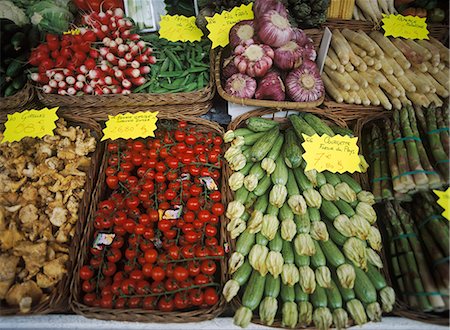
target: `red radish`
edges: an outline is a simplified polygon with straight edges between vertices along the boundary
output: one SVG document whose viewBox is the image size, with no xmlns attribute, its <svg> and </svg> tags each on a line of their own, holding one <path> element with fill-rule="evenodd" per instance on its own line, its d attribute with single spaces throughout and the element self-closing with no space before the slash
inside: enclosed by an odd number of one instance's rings
<svg viewBox="0 0 450 330">
<path fill-rule="evenodd" d="M 122 45 L 123 43 L 123 39 L 119 37 L 120 38 L 116 38 L 115 41 L 117 45 Z"/>
<path fill-rule="evenodd" d="M 130 39 L 129 38 L 131 34 L 131 31 L 130 30 L 126 30 L 122 32 L 122 38 L 126 39 Z"/>
<path fill-rule="evenodd" d="M 64 76 L 68 76 L 71 72 L 71 70 L 67 69 L 63 69 L 62 71 Z"/>
<path fill-rule="evenodd" d="M 97 50 L 93 49 L 92 48 L 89 52 L 89 55 L 90 57 L 95 59 L 99 57 L 99 52 Z"/>
<path fill-rule="evenodd" d="M 119 27 L 125 27 L 126 25 L 126 20 L 121 18 L 121 19 L 118 20 L 117 23 Z"/>
<path fill-rule="evenodd" d="M 71 85 L 75 84 L 76 81 L 74 77 L 72 76 L 67 76 L 65 80 L 67 84 Z"/>
<path fill-rule="evenodd" d="M 136 68 L 136 69 L 140 67 L 140 63 L 138 61 L 134 60 L 131 62 L 131 67 Z"/>
<path fill-rule="evenodd" d="M 110 45 L 111 39 L 108 37 L 104 37 L 106 38 L 103 38 L 102 42 L 105 46 L 109 47 Z"/>
<path fill-rule="evenodd" d="M 97 28 L 94 28 L 93 30 L 96 35 L 98 39 L 103 39 L 105 36 L 105 31 L 104 33 L 101 29 Z"/>
<path fill-rule="evenodd" d="M 106 12 L 107 15 L 111 16 L 115 13 L 110 9 L 108 9 Z"/>
<path fill-rule="evenodd" d="M 83 82 L 79 81 L 77 81 L 74 86 L 75 86 L 75 89 L 78 90 L 82 90 L 85 85 Z"/>
<path fill-rule="evenodd" d="M 64 80 L 64 76 L 63 74 L 58 72 L 58 73 L 55 74 L 53 78 L 58 82 L 59 82 Z"/>
<path fill-rule="evenodd" d="M 131 90 L 127 89 L 123 89 L 122 91 L 122 95 L 130 95 L 131 94 Z"/>
<path fill-rule="evenodd" d="M 124 70 L 124 74 L 128 77 L 132 78 L 136 78 L 140 76 L 140 71 L 138 69 L 132 68 L 128 68 Z"/>
<path fill-rule="evenodd" d="M 96 86 L 94 90 L 94 94 L 97 95 L 103 95 L 103 92 L 101 87 L 97 86 Z"/>
<path fill-rule="evenodd" d="M 131 21 L 127 20 L 126 21 L 126 26 L 130 28 L 133 27 L 133 23 Z"/>
<path fill-rule="evenodd" d="M 102 90 L 103 94 L 110 94 L 111 92 L 111 90 L 107 87 L 103 87 Z"/>
<path fill-rule="evenodd" d="M 45 73 L 46 76 L 50 78 L 54 76 L 56 72 L 53 70 L 47 70 Z"/>
<path fill-rule="evenodd" d="M 83 39 L 87 41 L 93 42 L 97 41 L 97 37 L 95 33 L 93 31 L 89 30 L 85 30 L 84 34 L 82 31 L 82 33 Z"/>
<path fill-rule="evenodd" d="M 75 95 L 76 93 L 76 89 L 73 87 L 69 87 L 67 90 L 67 94 L 70 95 Z"/>
<path fill-rule="evenodd" d="M 131 82 L 135 85 L 138 86 L 143 85 L 146 81 L 146 79 L 144 77 L 140 76 L 141 77 L 131 78 Z"/>
<path fill-rule="evenodd" d="M 139 69 L 141 75 L 147 74 L 150 73 L 151 69 L 149 66 L 141 66 Z"/>
<path fill-rule="evenodd" d="M 129 37 L 129 39 L 135 41 L 140 40 L 140 35 L 138 34 L 131 34 Z"/>
<path fill-rule="evenodd" d="M 134 56 L 138 54 L 140 49 L 138 49 L 140 48 L 137 45 L 131 46 L 130 53 Z"/>
<path fill-rule="evenodd" d="M 117 85 L 120 83 L 117 80 L 110 76 L 106 76 L 104 79 L 105 84 L 108 85 Z"/>
<path fill-rule="evenodd" d="M 145 49 L 143 53 L 143 54 L 148 56 L 152 54 L 153 53 L 153 49 L 149 47 Z"/>
<path fill-rule="evenodd" d="M 102 32 L 107 33 L 109 31 L 109 27 L 106 25 L 102 25 L 100 29 Z"/>
<path fill-rule="evenodd" d="M 122 9 L 120 8 L 115 8 L 114 11 L 113 15 L 117 17 L 121 17 L 120 18 L 124 16 L 124 13 Z"/>
<path fill-rule="evenodd" d="M 67 95 L 67 91 L 64 89 L 59 89 L 58 92 L 59 95 Z"/>
<path fill-rule="evenodd" d="M 111 64 L 116 65 L 118 63 L 118 59 L 116 57 L 113 53 L 108 53 L 106 56 L 106 58 Z"/>
<path fill-rule="evenodd" d="M 131 80 L 125 79 L 123 80 L 122 81 L 122 86 L 127 89 L 130 88 L 131 88 L 132 84 L 130 81 Z"/>
<path fill-rule="evenodd" d="M 120 58 L 118 62 L 118 66 L 120 69 L 124 69 L 126 68 L 128 63 L 125 59 L 121 58 L 121 60 Z"/>
<path fill-rule="evenodd" d="M 91 79 L 98 79 L 103 76 L 103 72 L 101 70 L 97 69 L 92 69 L 94 70 L 90 70 L 88 75 L 89 75 L 90 80 Z"/>
<path fill-rule="evenodd" d="M 89 70 L 94 69 L 96 67 L 96 63 L 94 59 L 90 58 L 88 58 L 84 63 L 85 67 Z"/>
<path fill-rule="evenodd" d="M 148 60 L 148 63 L 151 64 L 155 64 L 156 62 L 156 57 L 152 56 L 150 56 Z"/>
<path fill-rule="evenodd" d="M 49 80 L 49 81 L 48 85 L 53 88 L 57 88 L 58 86 L 58 82 L 56 80 L 53 79 Z"/>
<path fill-rule="evenodd" d="M 130 53 L 128 53 L 124 55 L 124 59 L 129 62 L 131 62 L 133 59 L 133 55 Z"/>
<path fill-rule="evenodd" d="M 115 94 L 120 94 L 122 91 L 122 87 L 118 86 L 113 86 L 111 89 L 112 93 Z"/>
<path fill-rule="evenodd" d="M 86 84 L 85 86 L 84 84 L 83 91 L 86 94 L 92 94 L 93 90 L 92 86 Z"/>
<path fill-rule="evenodd" d="M 64 81 L 59 81 L 58 83 L 58 87 L 61 88 L 65 88 L 67 87 L 67 83 Z"/>
<path fill-rule="evenodd" d="M 113 40 L 112 39 L 109 45 L 110 49 L 111 50 L 115 50 L 117 47 L 117 43 Z"/>
<path fill-rule="evenodd" d="M 86 77 L 84 75 L 80 74 L 78 74 L 77 77 L 77 81 L 81 82 L 85 82 L 86 81 Z"/>
<path fill-rule="evenodd" d="M 81 65 L 79 68 L 79 71 L 84 74 L 87 74 L 89 71 L 85 65 Z"/>
<path fill-rule="evenodd" d="M 109 53 L 109 48 L 105 47 L 101 47 L 99 51 L 101 56 L 104 57 Z"/>
<path fill-rule="evenodd" d="M 51 87 L 48 85 L 44 85 L 42 88 L 43 92 L 48 94 L 52 93 L 53 90 L 52 87 Z"/>
<path fill-rule="evenodd" d="M 146 63 L 148 60 L 148 56 L 147 56 L 143 54 L 139 55 L 136 58 L 136 60 L 140 63 Z"/>
<path fill-rule="evenodd" d="M 119 70 L 117 70 L 114 72 L 114 76 L 119 79 L 123 79 L 124 76 L 123 71 Z"/>
<path fill-rule="evenodd" d="M 49 78 L 46 74 L 42 73 L 32 73 L 30 76 L 30 77 L 33 81 L 43 83 L 47 83 L 49 82 Z"/>
<path fill-rule="evenodd" d="M 137 45 L 141 50 L 145 48 L 146 44 L 145 41 L 141 40 L 137 42 Z"/>
</svg>

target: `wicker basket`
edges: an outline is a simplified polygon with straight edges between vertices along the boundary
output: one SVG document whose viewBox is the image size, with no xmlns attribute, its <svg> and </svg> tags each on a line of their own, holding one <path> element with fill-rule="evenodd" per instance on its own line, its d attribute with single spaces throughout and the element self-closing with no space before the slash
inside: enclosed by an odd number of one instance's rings
<svg viewBox="0 0 450 330">
<path fill-rule="evenodd" d="M 32 101 L 34 97 L 34 90 L 31 84 L 27 82 L 22 90 L 21 90 L 12 96 L 0 98 L 0 110 L 16 109 L 25 106 L 27 103 Z"/>
<path fill-rule="evenodd" d="M 230 52 L 230 47 L 225 48 L 220 50 L 216 56 L 214 71 L 216 87 L 219 95 L 224 99 L 229 102 L 242 105 L 273 108 L 284 109 L 303 109 L 316 107 L 323 103 L 325 96 L 316 101 L 312 102 L 275 101 L 269 100 L 250 99 L 240 98 L 230 95 L 223 89 L 221 79 L 221 70 L 223 61 Z M 323 31 L 319 29 L 308 29 L 304 32 L 312 39 L 315 46 L 318 50 L 323 33 Z"/>
<path fill-rule="evenodd" d="M 133 93 L 129 95 L 114 94 L 104 95 L 94 95 L 66 96 L 55 94 L 47 94 L 42 92 L 40 88 L 35 87 L 36 92 L 40 101 L 48 106 L 63 106 L 68 107 L 91 108 L 89 111 L 93 112 L 95 109 L 102 108 L 144 107 L 153 106 L 176 105 L 192 105 L 196 103 L 204 103 L 211 101 L 215 93 L 215 87 L 213 71 L 214 61 L 214 52 L 210 51 L 210 79 L 208 85 L 204 88 L 198 91 L 183 93 L 150 94 L 146 93 Z"/>
<path fill-rule="evenodd" d="M 192 309 L 185 311 L 164 312 L 156 310 L 134 309 L 107 309 L 90 307 L 84 304 L 81 297 L 81 284 L 79 278 L 80 267 L 85 264 L 88 257 L 89 245 L 91 243 L 95 229 L 92 227 L 93 220 L 99 201 L 103 200 L 108 193 L 105 181 L 105 170 L 108 165 L 105 152 L 101 165 L 99 177 L 99 183 L 94 191 L 88 221 L 90 225 L 86 226 L 80 246 L 77 258 L 77 263 L 73 273 L 74 274 L 71 285 L 71 299 L 70 303 L 72 310 L 76 313 L 89 318 L 118 321 L 168 323 L 179 323 L 196 322 L 213 319 L 222 313 L 225 307 L 225 301 L 221 294 L 217 304 L 208 308 L 202 309 Z M 195 126 L 199 131 L 206 132 L 217 132 L 223 135 L 223 130 L 218 124 L 201 118 L 181 115 L 174 115 L 163 113 L 157 116 L 159 120 L 185 120 L 191 125 Z M 220 263 L 221 269 L 216 273 L 221 283 L 225 280 L 225 276 L 227 265 L 223 257 Z M 221 226 L 219 244 L 223 245 L 225 229 L 223 215 L 220 220 Z M 222 171 L 222 186 L 224 180 Z"/>
<path fill-rule="evenodd" d="M 258 109 L 246 113 L 233 120 L 228 127 L 228 129 L 235 129 L 243 126 L 245 120 L 251 117 L 274 114 L 279 110 L 273 109 Z M 332 122 L 342 127 L 347 127 L 346 122 L 332 114 L 319 114 L 326 120 Z M 236 311 L 242 305 L 240 296 L 235 296 L 231 302 L 232 307 Z M 234 194 L 228 186 L 224 186 L 223 190 L 228 202 L 232 201 Z M 235 249 L 236 240 L 232 239 L 231 238 L 228 232 L 227 233 L 226 239 L 232 250 Z M 278 314 L 272 327 L 282 328 L 281 321 L 281 315 Z M 383 272 L 389 285 L 391 283 L 388 271 L 384 266 Z M 255 314 L 252 320 L 253 323 L 262 324 L 262 323 L 258 316 Z M 286 118 L 274 117 L 274 119 L 283 123 L 287 123 L 288 119 Z M 227 164 L 225 171 L 225 175 L 231 175 L 232 171 Z M 401 309 L 402 305 L 396 302 L 394 307 L 394 311 Z M 386 261 L 382 252 L 381 256 L 385 265 Z M 227 274 L 227 279 L 231 279 L 231 276 Z M 308 327 L 311 329 L 314 327 Z"/>
<path fill-rule="evenodd" d="M 58 283 L 50 294 L 47 299 L 32 307 L 31 311 L 26 314 L 44 314 L 56 312 L 69 312 L 69 290 L 78 250 L 82 233 L 87 219 L 89 206 L 91 202 L 92 193 L 96 184 L 102 153 L 103 155 L 103 145 L 100 144 L 101 132 L 100 126 L 93 120 L 58 113 L 59 117 L 63 118 L 71 125 L 90 129 L 92 134 L 98 142 L 96 150 L 91 155 L 91 165 L 88 173 L 85 173 L 89 179 L 85 183 L 83 199 L 80 202 L 78 210 L 79 214 L 74 236 L 69 249 L 69 262 L 66 266 L 67 272 L 64 276 Z M 0 305 L 0 315 L 15 315 L 20 313 L 19 308 Z M 1 129 L 4 130 L 4 118 L 1 121 Z"/>
</svg>

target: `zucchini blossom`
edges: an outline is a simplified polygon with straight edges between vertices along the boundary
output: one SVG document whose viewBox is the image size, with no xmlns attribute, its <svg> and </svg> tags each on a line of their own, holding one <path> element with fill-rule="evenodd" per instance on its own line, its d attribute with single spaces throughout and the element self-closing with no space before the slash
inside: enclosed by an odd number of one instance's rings
<svg viewBox="0 0 450 330">
<path fill-rule="evenodd" d="M 298 320 L 298 313 L 297 306 L 295 302 L 291 302 L 287 301 L 289 302 L 284 302 L 282 308 L 282 326 L 284 327 L 295 328 L 297 324 Z"/>
</svg>

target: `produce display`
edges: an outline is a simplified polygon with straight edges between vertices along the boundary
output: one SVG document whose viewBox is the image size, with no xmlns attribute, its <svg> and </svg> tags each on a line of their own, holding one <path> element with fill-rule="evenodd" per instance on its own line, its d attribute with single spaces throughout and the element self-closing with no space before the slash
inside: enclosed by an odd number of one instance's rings
<svg viewBox="0 0 450 330">
<path fill-rule="evenodd" d="M 68 34 L 64 35 L 46 34 L 46 41 L 33 50 L 29 59 L 30 64 L 37 67 L 37 72 L 31 73 L 31 79 L 39 85 L 44 93 L 56 93 L 60 95 L 89 95 L 118 94 L 129 95 L 133 89 L 144 84 L 146 80 L 145 75 L 150 72 L 150 64 L 154 64 L 156 60 L 152 53 L 152 48 L 136 34 L 132 33 L 133 23 L 123 16 L 123 10 L 119 8 L 102 12 L 92 12 L 82 15 L 82 21 L 86 26 L 80 29 L 80 34 Z"/>
<path fill-rule="evenodd" d="M 327 10 L 330 4 L 330 0 L 285 0 L 282 2 L 287 3 L 287 8 L 290 14 L 299 27 L 304 28 L 309 28 L 318 27 L 326 21 L 327 15 Z"/>
<path fill-rule="evenodd" d="M 435 195 L 429 192 L 415 195 L 412 203 L 404 205 L 397 202 L 387 202 L 385 206 L 385 222 L 388 235 L 386 249 L 389 250 L 390 260 L 393 272 L 393 278 L 398 289 L 396 291 L 401 299 L 414 309 L 426 312 L 440 312 L 448 309 L 449 303 L 449 221 L 440 215 L 443 210 L 437 205 Z"/>
<path fill-rule="evenodd" d="M 430 36 L 430 40 L 418 40 L 395 38 L 388 38 L 378 31 L 373 31 L 368 35 L 360 29 L 358 32 L 347 29 L 339 30 L 335 29 L 325 63 L 325 68 L 322 77 L 327 92 L 336 102 L 343 103 L 383 106 L 386 110 L 400 109 L 404 106 L 413 104 L 426 107 L 433 103 L 440 107 L 443 103 L 442 98 L 449 97 L 450 83 L 448 79 L 449 71 L 449 50 L 435 39 Z"/>
<path fill-rule="evenodd" d="M 18 142 L 6 142 L 0 144 L 0 263 L 0 308 L 19 308 L 21 313 L 28 313 L 34 305 L 48 300 L 50 295 L 68 271 L 69 251 L 73 242 L 75 231 L 79 216 L 79 205 L 83 197 L 87 174 L 91 164 L 90 154 L 96 149 L 96 141 L 89 130 L 68 125 L 63 119 L 58 119 L 54 136 L 45 135 L 42 139 L 34 138 L 26 138 Z"/>
<path fill-rule="evenodd" d="M 167 14 L 172 15 L 181 15 L 189 17 L 190 16 L 195 16 L 195 12 L 193 2 L 193 0 L 164 0 L 165 7 Z"/>
<path fill-rule="evenodd" d="M 119 8 L 123 8 L 123 1 L 121 0 L 107 0 L 103 1 L 97 0 L 73 0 L 73 2 L 78 9 L 81 10 L 86 11 L 91 10 L 97 12 L 104 10 Z"/>
<path fill-rule="evenodd" d="M 318 101 L 324 96 L 324 87 L 315 61 L 316 53 L 312 40 L 306 36 L 303 30 L 292 27 L 288 20 L 288 14 L 284 5 L 276 1 L 264 1 L 256 0 L 253 7 L 255 19 L 237 23 L 230 31 L 229 35 L 231 51 L 231 56 L 224 60 L 222 67 L 222 77 L 224 89 L 229 95 L 240 98 L 252 98 L 279 101 L 289 100 L 297 102 L 313 102 Z"/>
<path fill-rule="evenodd" d="M 311 114 L 289 115 L 290 127 L 285 130 L 277 121 L 252 116 L 246 122 L 246 126 L 224 134 L 224 140 L 231 143 L 224 156 L 234 173 L 228 178 L 229 186 L 234 193 L 234 199 L 227 205 L 226 216 L 228 220 L 227 229 L 236 243 L 228 262 L 230 278 L 223 288 L 223 295 L 228 302 L 242 291 L 242 306 L 235 312 L 234 323 L 245 328 L 258 311 L 260 322 L 271 326 L 279 314 L 282 327 L 305 327 L 312 324 L 319 329 L 329 329 L 333 326 L 339 329 L 348 327 L 351 319 L 358 325 L 371 321 L 380 321 L 382 312 L 391 312 L 395 301 L 394 290 L 388 286 L 380 270 L 383 266 L 379 253 L 382 247 L 381 236 L 375 224 L 377 216 L 372 206 L 375 202 L 373 194 L 364 190 L 349 174 L 335 174 L 327 171 L 319 173 L 313 170 L 304 172 L 305 163 L 302 157 L 302 135 L 324 134 L 335 136 L 334 131 L 321 119 Z"/>
<path fill-rule="evenodd" d="M 151 71 L 145 75 L 146 83 L 140 86 L 133 91 L 135 93 L 152 93 L 156 94 L 167 93 L 190 92 L 200 90 L 208 86 L 210 79 L 210 56 L 211 42 L 206 39 L 199 42 L 188 42 L 184 43 L 176 42 L 170 42 L 164 39 L 160 39 L 157 34 L 142 36 L 142 39 L 151 44 L 153 49 L 153 53 L 157 59 L 155 64 L 151 66 Z"/>
<path fill-rule="evenodd" d="M 394 14 L 398 13 L 395 7 L 394 0 L 356 0 L 353 12 L 353 18 L 357 20 L 370 21 L 377 23 L 383 19 L 383 14 L 387 15 Z"/>
<path fill-rule="evenodd" d="M 220 190 L 222 146 L 222 137 L 216 133 L 199 131 L 199 127 L 182 122 L 159 121 L 155 138 L 109 142 L 107 148 L 106 184 L 109 188 L 104 197 L 98 204 L 93 219 L 94 232 L 89 247 L 89 256 L 79 271 L 79 283 L 83 292 L 82 300 L 85 305 L 111 309 L 133 309 L 158 310 L 164 312 L 212 307 L 219 301 L 217 280 L 220 276 L 219 260 L 224 257 L 224 250 L 219 241 L 219 219 L 224 212 Z"/>
<path fill-rule="evenodd" d="M 447 123 L 449 117 L 448 106 L 440 108 L 432 107 L 425 109 L 418 107 L 414 109 L 410 106 L 394 111 L 392 120 L 387 119 L 377 125 L 373 125 L 368 136 L 367 150 L 371 152 L 370 160 L 372 191 L 377 201 L 394 199 L 399 200 L 411 200 L 411 195 L 418 191 L 434 189 L 442 187 L 449 183 L 449 135 Z"/>
<path fill-rule="evenodd" d="M 6 18 L 0 18 L 1 49 L 0 50 L 1 54 L 0 59 L 1 64 L 0 69 L 0 97 L 7 97 L 15 94 L 23 88 L 27 81 L 27 62 L 31 49 L 37 46 L 40 40 L 40 34 L 37 28 L 28 23 L 22 26 Z"/>
</svg>

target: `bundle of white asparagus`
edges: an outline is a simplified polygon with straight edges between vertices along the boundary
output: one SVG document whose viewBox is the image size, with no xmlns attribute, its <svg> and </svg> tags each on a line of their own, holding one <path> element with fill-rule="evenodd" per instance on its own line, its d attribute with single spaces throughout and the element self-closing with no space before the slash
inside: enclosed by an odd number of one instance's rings
<svg viewBox="0 0 450 330">
<path fill-rule="evenodd" d="M 377 106 L 381 104 L 385 109 L 400 109 L 404 106 L 413 104 L 427 107 L 432 103 L 440 107 L 443 103 L 442 98 L 448 97 L 450 88 L 449 73 L 449 49 L 432 37 L 428 40 L 417 40 L 385 37 L 382 32 L 376 31 L 367 34 L 361 30 L 356 32 L 348 29 L 339 30 L 335 28 L 328 53 L 322 78 L 328 94 L 337 102 L 342 103 L 372 105 Z"/>
</svg>

